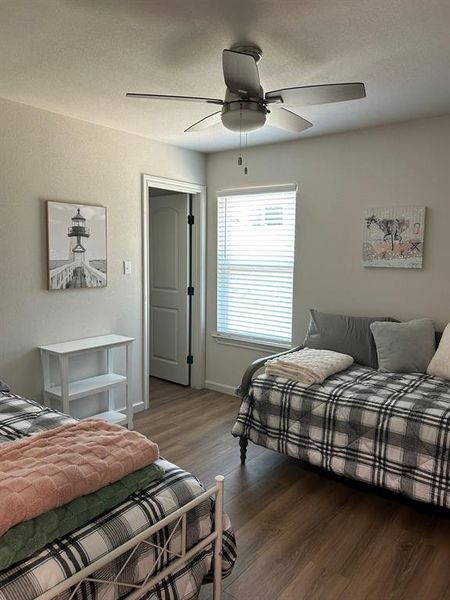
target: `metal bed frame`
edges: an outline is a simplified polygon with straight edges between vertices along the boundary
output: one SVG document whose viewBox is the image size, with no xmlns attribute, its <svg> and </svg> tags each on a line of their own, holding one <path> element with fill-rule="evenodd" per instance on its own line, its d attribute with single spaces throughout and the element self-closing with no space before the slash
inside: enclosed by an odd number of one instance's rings
<svg viewBox="0 0 450 600">
<path fill-rule="evenodd" d="M 153 588 L 166 577 L 182 568 L 185 564 L 209 545 L 214 544 L 213 571 L 213 600 L 222 600 L 222 554 L 223 530 L 224 477 L 220 475 L 215 477 L 215 485 L 169 515 L 107 554 L 39 596 L 36 600 L 49 600 L 73 587 L 72 592 L 68 600 L 72 600 L 75 596 L 83 582 L 103 583 L 114 587 L 136 588 L 127 596 L 127 600 L 137 600 Z M 186 517 L 188 512 L 212 496 L 215 497 L 214 527 L 212 532 L 188 550 L 186 549 L 187 521 Z M 142 544 L 151 546 L 158 551 L 152 568 L 143 581 L 138 584 L 120 581 L 121 575 L 136 551 Z M 113 580 L 108 580 L 92 577 L 94 573 L 121 555 L 131 550 L 130 554 Z M 151 536 L 172 523 L 176 523 L 164 546 L 159 546 L 149 541 Z M 176 553 L 168 549 L 171 540 L 176 530 L 181 527 L 181 553 Z M 163 570 L 155 574 L 161 559 L 166 555 L 172 555 L 175 559 Z"/>
</svg>

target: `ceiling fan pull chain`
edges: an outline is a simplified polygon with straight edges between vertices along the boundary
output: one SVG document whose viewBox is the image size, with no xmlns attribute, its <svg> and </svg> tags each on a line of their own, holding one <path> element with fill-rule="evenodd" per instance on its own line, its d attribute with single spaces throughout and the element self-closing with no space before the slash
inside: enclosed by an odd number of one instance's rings
<svg viewBox="0 0 450 600">
<path fill-rule="evenodd" d="M 245 134 L 245 146 L 244 155 L 245 159 L 244 174 L 246 175 L 248 174 L 247 161 L 247 157 L 248 139 L 248 134 Z"/>
<path fill-rule="evenodd" d="M 242 104 L 240 104 L 240 118 L 239 137 L 239 149 L 238 166 L 242 166 L 243 163 L 242 158 Z"/>
</svg>

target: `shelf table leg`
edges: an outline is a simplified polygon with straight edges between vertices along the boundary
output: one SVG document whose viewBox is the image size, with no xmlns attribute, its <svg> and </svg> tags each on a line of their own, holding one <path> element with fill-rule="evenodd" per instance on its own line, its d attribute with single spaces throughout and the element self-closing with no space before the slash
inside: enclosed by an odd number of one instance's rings
<svg viewBox="0 0 450 600">
<path fill-rule="evenodd" d="M 43 376 L 43 402 L 45 406 L 50 407 L 50 399 L 46 391 L 48 389 L 51 387 L 50 374 L 50 357 L 48 353 L 41 349 L 40 352 L 41 361 Z"/>
<path fill-rule="evenodd" d="M 69 415 L 69 372 L 68 365 L 69 359 L 67 355 L 59 355 L 60 376 L 61 380 L 62 408 L 62 412 Z"/>
<path fill-rule="evenodd" d="M 126 344 L 126 375 L 127 379 L 126 384 L 126 404 L 127 422 L 127 426 L 129 430 L 133 430 L 133 408 L 131 400 L 130 388 L 131 378 L 131 354 L 132 352 L 130 344 Z"/>
<path fill-rule="evenodd" d="M 112 353 L 112 349 L 107 347 L 106 352 L 106 372 L 109 374 L 113 372 Z M 107 401 L 108 411 L 112 411 L 112 390 L 108 388 L 107 393 Z"/>
</svg>

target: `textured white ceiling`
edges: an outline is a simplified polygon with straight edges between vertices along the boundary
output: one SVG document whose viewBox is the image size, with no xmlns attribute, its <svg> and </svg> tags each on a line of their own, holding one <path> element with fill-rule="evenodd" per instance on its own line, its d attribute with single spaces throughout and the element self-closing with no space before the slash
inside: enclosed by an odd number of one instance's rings
<svg viewBox="0 0 450 600">
<path fill-rule="evenodd" d="M 348 81 L 365 81 L 368 99 L 296 110 L 315 125 L 301 136 L 310 136 L 417 117 L 450 113 L 450 0 L 197 0 L 0 0 L 0 96 L 85 120 L 205 152 L 236 147 L 239 136 L 218 128 L 208 133 L 184 134 L 186 126 L 214 111 L 209 105 L 149 101 L 124 98 L 125 91 L 224 97 L 224 87 L 221 68 L 221 50 L 237 43 L 256 42 L 264 51 L 259 71 L 265 91 L 291 86 Z M 249 135 L 249 144 L 266 143 L 300 137 L 268 128 Z"/>
</svg>

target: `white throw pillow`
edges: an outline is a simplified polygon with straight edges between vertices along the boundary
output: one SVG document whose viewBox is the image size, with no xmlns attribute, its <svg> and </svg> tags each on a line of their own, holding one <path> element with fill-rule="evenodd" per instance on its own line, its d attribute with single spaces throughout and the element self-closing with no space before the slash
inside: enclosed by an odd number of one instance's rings
<svg viewBox="0 0 450 600">
<path fill-rule="evenodd" d="M 443 333 L 439 346 L 427 368 L 427 374 L 450 380 L 450 322 L 446 327 Z"/>
</svg>

